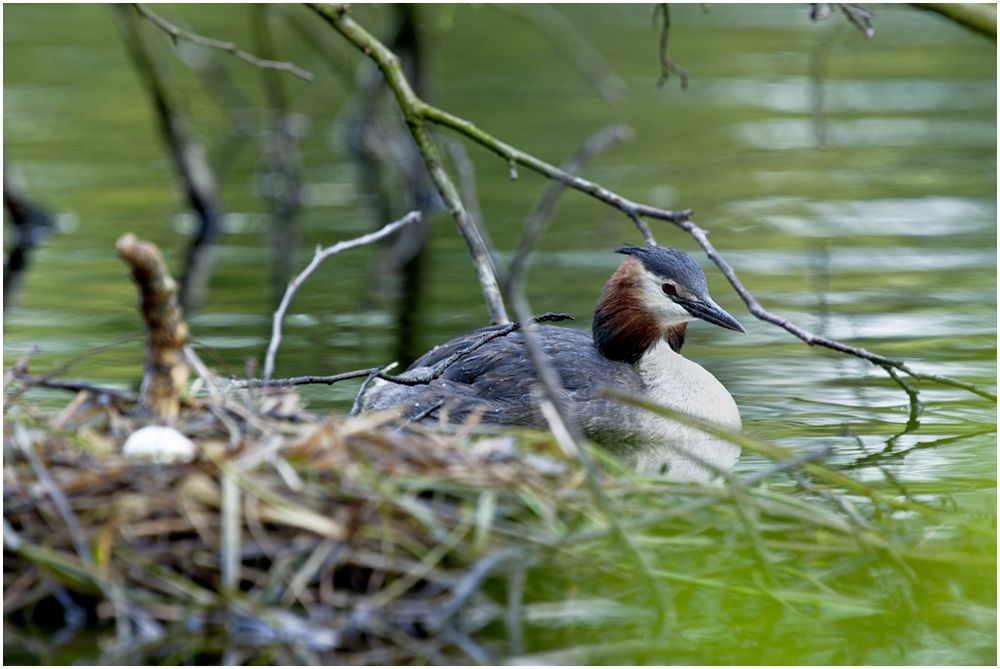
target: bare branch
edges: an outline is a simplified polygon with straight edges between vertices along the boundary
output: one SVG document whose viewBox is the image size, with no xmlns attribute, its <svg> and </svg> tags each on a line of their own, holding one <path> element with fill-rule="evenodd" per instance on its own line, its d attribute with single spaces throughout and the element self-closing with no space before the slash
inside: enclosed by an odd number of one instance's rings
<svg viewBox="0 0 1000 669">
<path fill-rule="evenodd" d="M 355 395 L 353 403 L 348 415 L 352 417 L 358 415 L 362 408 L 362 401 L 366 391 L 370 384 L 383 373 L 397 364 L 391 363 L 382 367 L 376 368 L 371 372 L 360 386 Z"/>
<path fill-rule="evenodd" d="M 907 430 L 911 430 L 919 425 L 919 417 L 923 410 L 923 405 L 920 401 L 918 391 L 901 379 L 893 367 L 883 367 L 889 375 L 903 390 L 907 395 L 909 399 L 909 412 L 907 424 Z"/>
<path fill-rule="evenodd" d="M 239 48 L 233 43 L 206 37 L 182 29 L 156 14 L 141 4 L 133 5 L 141 15 L 170 36 L 174 42 L 181 39 L 205 47 L 215 49 L 229 53 L 237 58 L 260 68 L 269 69 L 288 72 L 307 81 L 311 81 L 315 78 L 311 73 L 291 63 L 259 58 Z"/>
<path fill-rule="evenodd" d="M 272 334 L 265 358 L 263 377 L 264 385 L 268 385 L 268 381 L 273 373 L 275 357 L 281 341 L 281 331 L 283 319 L 293 296 L 301 285 L 323 260 L 342 251 L 368 244 L 388 236 L 403 226 L 421 220 L 421 214 L 417 211 L 412 211 L 402 218 L 385 226 L 377 231 L 351 240 L 340 242 L 327 248 L 317 247 L 313 258 L 307 267 L 294 279 L 290 282 L 278 307 L 273 316 Z"/>
<path fill-rule="evenodd" d="M 38 204 L 26 198 L 13 176 L 5 159 L 3 177 L 3 202 L 14 228 L 14 240 L 3 268 L 3 310 L 7 311 L 13 304 L 15 296 L 28 265 L 31 253 L 57 225 L 56 219 Z"/>
<path fill-rule="evenodd" d="M 403 75 L 395 55 L 348 16 L 344 5 L 324 4 L 311 4 L 312 8 L 324 18 L 349 41 L 375 61 L 385 75 L 387 83 L 396 95 L 398 103 L 409 124 L 418 123 L 424 120 L 450 128 L 468 137 L 500 156 L 513 168 L 518 164 L 587 194 L 618 209 L 635 220 L 640 216 L 673 222 L 687 220 L 691 214 L 690 210 L 674 212 L 636 203 L 593 182 L 567 173 L 552 165 L 499 140 L 484 132 L 472 123 L 428 104 L 417 97 Z M 642 231 L 647 242 L 655 242 L 647 229 Z"/>
<path fill-rule="evenodd" d="M 268 387 L 289 387 L 303 385 L 332 385 L 341 381 L 366 377 L 379 371 L 381 367 L 373 367 L 364 369 L 348 371 L 340 374 L 325 376 L 315 376 L 311 375 L 278 379 L 271 379 L 266 381 L 262 379 L 231 379 L 226 386 L 226 390 Z"/>
<path fill-rule="evenodd" d="M 613 504 L 601 483 L 600 472 L 587 451 L 582 446 L 585 440 L 582 431 L 564 401 L 564 386 L 558 372 L 546 354 L 535 330 L 535 323 L 529 318 L 530 310 L 522 282 L 523 274 L 515 274 L 508 288 L 508 296 L 515 316 L 526 323 L 522 333 L 524 345 L 535 372 L 540 391 L 538 401 L 539 408 L 556 441 L 567 456 L 580 463 L 586 475 L 586 480 L 591 497 L 636 565 L 654 599 L 658 625 L 665 623 L 672 609 L 671 603 L 661 585 L 662 581 L 656 579 L 647 556 L 637 547 L 621 524 Z"/>
<path fill-rule="evenodd" d="M 668 38 L 671 25 L 670 9 L 669 3 L 661 3 L 657 8 L 662 17 L 659 45 L 659 56 L 661 68 L 661 74 L 656 86 L 661 89 L 671 74 L 679 76 L 682 90 L 687 90 L 689 75 L 688 71 L 671 60 L 668 50 Z"/>
<path fill-rule="evenodd" d="M 471 217 L 482 225 L 485 221 L 477 193 L 475 167 L 464 146 L 460 140 L 446 140 L 445 149 L 450 158 L 458 177 L 458 186 L 462 199 Z"/>
<path fill-rule="evenodd" d="M 491 321 L 498 324 L 508 323 L 509 319 L 503 301 L 497 278 L 493 258 L 477 222 L 469 213 L 443 167 L 430 134 L 423 122 L 408 120 L 408 125 L 433 180 L 472 256 Z"/>
<path fill-rule="evenodd" d="M 72 392 L 88 392 L 96 396 L 105 396 L 130 402 L 137 402 L 139 398 L 136 394 L 130 392 L 94 384 L 80 380 L 61 380 L 15 372 L 14 378 L 21 381 L 28 387 L 41 387 Z"/>
</svg>

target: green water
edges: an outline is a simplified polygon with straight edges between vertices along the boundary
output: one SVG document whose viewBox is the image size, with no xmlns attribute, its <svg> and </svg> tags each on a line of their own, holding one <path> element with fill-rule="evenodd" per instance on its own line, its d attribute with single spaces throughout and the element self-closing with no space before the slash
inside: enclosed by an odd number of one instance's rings
<svg viewBox="0 0 1000 669">
<path fill-rule="evenodd" d="M 996 388 L 996 43 L 905 7 L 877 7 L 874 39 L 866 40 L 838 16 L 813 25 L 804 6 L 716 7 L 705 15 L 697 5 L 674 8 L 671 56 L 691 71 L 691 86 L 683 93 L 674 79 L 658 90 L 657 34 L 648 6 L 563 7 L 566 16 L 624 80 L 628 93 L 615 104 L 604 102 L 545 38 L 516 18 L 488 7 L 421 8 L 421 27 L 436 36 L 431 58 L 430 95 L 435 102 L 512 144 L 556 164 L 575 152 L 583 138 L 610 123 L 628 123 L 636 138 L 596 159 L 586 176 L 633 199 L 664 207 L 693 208 L 698 221 L 764 307 L 818 333 L 907 361 L 916 369 Z M 4 6 L 4 147 L 7 162 L 22 175 L 29 194 L 66 215 L 63 228 L 41 247 L 4 327 L 5 367 L 32 345 L 41 347 L 31 366 L 39 372 L 112 340 L 132 339 L 75 365 L 68 375 L 128 386 L 138 380 L 142 341 L 132 287 L 113 250 L 116 237 L 130 231 L 159 243 L 179 273 L 187 218 L 143 93 L 105 6 Z M 809 348 L 785 332 L 755 320 L 689 237 L 665 224 L 653 224 L 659 242 L 687 250 L 703 263 L 714 298 L 748 327 L 748 337 L 694 324 L 684 351 L 722 380 L 737 400 L 748 432 L 795 449 L 832 448 L 830 462 L 873 484 L 889 476 L 928 503 L 954 505 L 975 522 L 995 522 L 996 406 L 961 390 L 924 383 L 920 426 L 905 433 L 908 399 L 879 369 L 859 360 Z M 228 225 L 206 301 L 190 323 L 204 359 L 222 372 L 243 375 L 248 357 L 260 363 L 269 336 L 272 293 L 268 285 L 267 204 L 254 190 L 259 148 L 255 137 L 219 171 Z M 330 261 L 307 282 L 292 305 L 276 374 L 330 374 L 387 362 L 396 351 L 395 297 L 371 289 L 373 249 L 359 249 Z M 923 597 L 952 597 L 942 611 L 921 610 L 927 633 L 891 635 L 840 623 L 834 643 L 852 645 L 852 654 L 809 653 L 826 643 L 698 653 L 698 630 L 692 629 L 683 661 L 985 663 L 995 661 L 995 574 L 979 568 L 951 589 L 948 570 L 927 573 Z M 307 198 L 297 267 L 305 266 L 314 246 L 348 238 L 381 224 L 364 204 L 346 148 L 344 107 L 351 93 L 321 58 L 279 21 L 279 54 L 318 75 L 312 84 L 285 77 L 291 107 L 309 122 L 302 149 Z M 534 311 L 570 311 L 584 328 L 601 286 L 618 261 L 611 247 L 641 240 L 624 216 L 582 195 L 567 193 L 529 268 L 529 294 Z M 417 338 L 425 349 L 485 322 L 485 309 L 465 250 L 448 217 L 435 212 Z M 525 216 L 546 183 L 524 169 L 513 183 L 505 164 L 470 144 L 486 227 L 505 262 Z M 210 150 L 219 148 L 230 121 L 211 90 L 176 58 L 169 63 L 194 123 Z M 252 45 L 245 9 L 161 6 L 162 13 L 203 33 Z M 266 118 L 258 71 L 222 57 L 260 126 Z M 357 385 L 304 390 L 313 408 L 347 409 Z M 388 22 L 385 9 L 358 7 L 354 17 L 374 30 Z M 342 65 L 352 67 L 357 57 L 329 33 Z M 766 461 L 749 455 L 738 465 L 741 475 L 760 471 Z M 592 631 L 570 630 L 566 644 L 585 643 Z M 742 620 L 721 620 L 739 637 Z"/>
</svg>

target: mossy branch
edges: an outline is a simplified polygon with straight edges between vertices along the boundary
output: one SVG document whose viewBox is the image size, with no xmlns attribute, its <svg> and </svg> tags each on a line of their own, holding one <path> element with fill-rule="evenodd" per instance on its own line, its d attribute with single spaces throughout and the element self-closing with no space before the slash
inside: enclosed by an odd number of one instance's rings
<svg viewBox="0 0 1000 669">
<path fill-rule="evenodd" d="M 997 9 L 996 4 L 964 3 L 911 3 L 913 7 L 938 14 L 968 29 L 996 40 L 997 30 Z"/>
<path fill-rule="evenodd" d="M 416 95 L 403 74 L 398 57 L 350 17 L 348 4 L 309 4 L 313 9 L 350 42 L 376 63 L 385 76 L 387 84 L 394 93 L 429 168 L 473 254 L 489 306 L 500 300 L 492 263 L 481 262 L 476 248 L 468 235 L 478 236 L 478 230 L 462 206 L 454 186 L 446 177 L 424 122 L 429 122 L 450 128 L 492 151 L 513 166 L 520 165 L 589 195 L 622 211 L 636 224 L 647 243 L 654 244 L 655 238 L 644 219 L 662 220 L 675 224 L 693 237 L 722 272 L 755 317 L 782 328 L 811 346 L 819 346 L 866 360 L 884 369 L 895 369 L 915 379 L 929 381 L 962 389 L 995 402 L 996 395 L 973 384 L 942 376 L 917 372 L 903 362 L 814 334 L 763 308 L 743 285 L 733 269 L 708 240 L 708 233 L 691 221 L 691 210 L 671 211 L 635 202 L 594 182 L 571 174 L 549 163 L 510 145 L 485 132 L 469 121 L 428 104 Z"/>
</svg>

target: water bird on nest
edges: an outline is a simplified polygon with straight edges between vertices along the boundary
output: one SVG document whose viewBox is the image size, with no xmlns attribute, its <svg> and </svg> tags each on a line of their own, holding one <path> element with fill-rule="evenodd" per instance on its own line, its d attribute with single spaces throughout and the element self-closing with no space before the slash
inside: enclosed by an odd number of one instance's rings
<svg viewBox="0 0 1000 669">
<path fill-rule="evenodd" d="M 730 393 L 712 374 L 680 353 L 688 322 L 696 319 L 745 334 L 743 326 L 712 300 L 702 270 L 691 257 L 680 251 L 655 245 L 645 247 L 630 245 L 616 251 L 627 256 L 605 285 L 595 309 L 591 334 L 565 327 L 542 325 L 535 327 L 541 345 L 562 380 L 564 402 L 588 438 L 632 460 L 639 471 L 664 472 L 674 480 L 707 480 L 732 468 L 739 456 L 738 446 L 644 410 L 606 398 L 601 391 L 609 387 L 645 397 L 654 402 L 730 430 L 741 429 L 740 413 Z M 401 385 L 378 379 L 363 398 L 365 411 L 395 410 L 409 420 L 463 422 L 474 412 L 481 412 L 481 421 L 497 425 L 542 427 L 546 425 L 533 390 L 538 380 L 520 331 L 494 339 L 455 362 L 438 377 L 423 385 Z M 429 369 L 500 326 L 491 326 L 462 335 L 428 352 L 412 364 L 411 373 Z"/>
</svg>

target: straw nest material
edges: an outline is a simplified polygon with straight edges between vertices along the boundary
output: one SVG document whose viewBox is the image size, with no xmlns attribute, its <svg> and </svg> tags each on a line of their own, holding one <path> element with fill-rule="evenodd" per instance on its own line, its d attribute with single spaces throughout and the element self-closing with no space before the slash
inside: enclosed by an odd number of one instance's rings
<svg viewBox="0 0 1000 669">
<path fill-rule="evenodd" d="M 407 433 L 379 427 L 385 418 L 322 419 L 295 409 L 295 394 L 283 391 L 276 396 L 244 393 L 246 402 L 202 403 L 181 415 L 182 430 L 197 443 L 198 458 L 188 463 L 160 464 L 125 458 L 116 447 L 143 422 L 84 395 L 56 417 L 40 417 L 22 409 L 10 411 L 4 427 L 5 615 L 29 616 L 51 597 L 117 624 L 117 649 L 135 653 L 137 641 L 158 660 L 199 656 L 187 647 L 156 647 L 172 626 L 211 636 L 226 631 L 225 644 L 200 650 L 207 657 L 283 643 L 289 650 L 282 660 L 389 662 L 450 657 L 467 644 L 465 656 L 477 654 L 469 634 L 497 618 L 500 607 L 480 589 L 486 576 L 515 555 L 498 549 L 488 525 L 502 516 L 508 523 L 526 508 L 509 502 L 518 495 L 550 495 L 578 483 L 568 464 L 553 457 L 519 454 L 511 437 L 470 439 L 466 430 L 451 434 Z"/>
<path fill-rule="evenodd" d="M 748 659 L 722 642 L 733 628 L 767 620 L 774 643 L 799 643 L 821 624 L 827 634 L 860 618 L 894 620 L 915 608 L 913 575 L 929 559 L 928 538 L 908 535 L 905 526 L 925 510 L 915 508 L 886 523 L 908 503 L 861 497 L 824 478 L 826 470 L 804 459 L 775 465 L 752 479 L 721 485 L 682 484 L 631 474 L 614 460 L 603 460 L 598 496 L 585 469 L 559 451 L 547 436 L 533 433 L 483 434 L 470 424 L 455 431 L 399 430 L 384 416 L 320 417 L 301 410 L 292 392 L 243 391 L 190 401 L 176 425 L 197 446 L 196 460 L 165 465 L 123 457 L 119 448 L 144 422 L 118 401 L 83 392 L 60 413 L 41 413 L 24 401 L 9 401 L 4 424 L 4 604 L 6 627 L 37 660 L 58 660 L 52 648 L 83 630 L 100 639 L 81 656 L 100 662 L 455 663 L 528 660 L 549 662 L 696 661 L 712 646 L 718 661 Z M 973 558 L 964 568 L 988 568 L 990 557 Z M 787 471 L 814 467 L 796 483 Z M 951 554 L 963 551 L 952 533 Z M 600 630 L 595 645 L 584 630 Z M 42 631 L 46 645 L 31 651 Z M 818 654 L 817 661 L 845 659 Z"/>
</svg>

